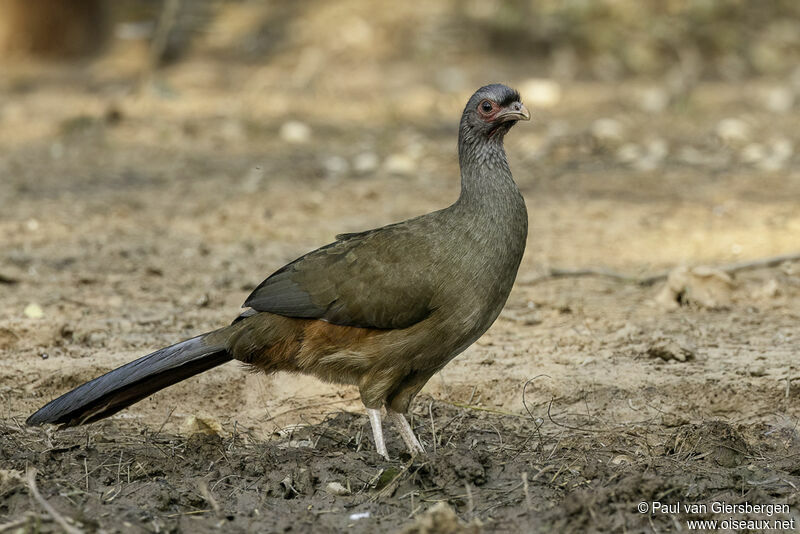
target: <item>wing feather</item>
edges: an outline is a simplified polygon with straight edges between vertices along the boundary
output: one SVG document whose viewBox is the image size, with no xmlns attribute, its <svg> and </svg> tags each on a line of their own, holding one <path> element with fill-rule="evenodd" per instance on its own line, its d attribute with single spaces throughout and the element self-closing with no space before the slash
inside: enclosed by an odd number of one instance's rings
<svg viewBox="0 0 800 534">
<path fill-rule="evenodd" d="M 269 312 L 290 317 L 321 319 L 334 324 L 368 328 L 387 329 L 406 328 L 426 318 L 433 310 L 432 301 L 434 289 L 428 271 L 434 262 L 435 250 L 425 237 L 425 232 L 414 231 L 406 225 L 400 224 L 360 233 L 339 235 L 337 241 L 306 254 L 277 271 L 265 280 L 250 294 L 244 305 L 261 312 Z"/>
</svg>

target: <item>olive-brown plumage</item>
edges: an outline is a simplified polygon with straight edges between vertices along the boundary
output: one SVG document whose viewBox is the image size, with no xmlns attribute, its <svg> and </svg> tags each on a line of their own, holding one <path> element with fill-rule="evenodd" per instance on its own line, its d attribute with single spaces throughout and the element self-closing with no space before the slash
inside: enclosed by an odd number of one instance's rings
<svg viewBox="0 0 800 534">
<path fill-rule="evenodd" d="M 283 371 L 311 374 L 329 382 L 357 385 L 373 426 L 377 450 L 386 457 L 379 411 L 385 407 L 412 453 L 424 450 L 402 415 L 429 378 L 483 334 L 498 316 L 511 290 L 524 250 L 527 232 L 527 214 L 524 201 L 512 178 L 503 147 L 503 137 L 517 121 L 530 118 L 517 93 L 504 85 L 484 86 L 471 97 L 463 113 L 459 130 L 459 159 L 461 170 L 461 195 L 450 207 L 399 223 L 359 233 L 339 235 L 336 241 L 301 257 L 272 274 L 245 301 L 246 310 L 231 325 L 160 350 L 87 383 L 47 404 L 28 419 L 28 424 L 57 423 L 72 425 L 99 420 L 165 387 L 234 358 L 268 373 Z"/>
</svg>

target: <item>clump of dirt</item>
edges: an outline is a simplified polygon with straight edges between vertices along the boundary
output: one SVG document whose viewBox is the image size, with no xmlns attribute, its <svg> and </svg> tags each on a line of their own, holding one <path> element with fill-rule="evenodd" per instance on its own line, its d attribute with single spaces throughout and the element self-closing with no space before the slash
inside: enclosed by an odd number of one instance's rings
<svg viewBox="0 0 800 534">
<path fill-rule="evenodd" d="M 742 465 L 748 454 L 747 443 L 738 431 L 730 425 L 721 421 L 710 421 L 702 424 L 683 427 L 675 434 L 671 444 L 667 446 L 667 452 L 677 456 L 694 457 L 695 459 L 708 458 L 718 465 L 731 468 Z"/>
<path fill-rule="evenodd" d="M 401 531 L 401 534 L 478 534 L 481 530 L 481 524 L 477 519 L 468 524 L 460 520 L 450 507 L 444 503 L 438 503 L 419 516 L 413 524 L 406 527 Z"/>
</svg>

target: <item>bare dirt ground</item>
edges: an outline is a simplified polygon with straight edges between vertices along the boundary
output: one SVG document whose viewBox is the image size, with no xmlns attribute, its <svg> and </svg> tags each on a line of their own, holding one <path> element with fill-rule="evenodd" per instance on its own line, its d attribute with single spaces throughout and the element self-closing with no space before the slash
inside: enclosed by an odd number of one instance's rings
<svg viewBox="0 0 800 534">
<path fill-rule="evenodd" d="M 798 467 L 800 262 L 721 275 L 689 277 L 670 301 L 660 297 L 665 281 L 647 285 L 607 277 L 547 278 L 552 268 L 604 268 L 635 278 L 684 265 L 718 265 L 800 251 L 800 160 L 791 150 L 800 145 L 797 107 L 779 113 L 762 105 L 774 83 L 700 84 L 688 97 L 661 110 L 644 110 L 637 99 L 648 86 L 576 83 L 565 87 L 559 106 L 534 110 L 534 122 L 515 127 L 506 142 L 512 169 L 528 203 L 531 229 L 526 256 L 506 309 L 489 332 L 429 383 L 413 406 L 413 424 L 431 454 L 410 460 L 394 432 L 389 432 L 390 463 L 376 455 L 356 391 L 303 377 L 251 375 L 232 363 L 170 388 L 100 424 L 63 431 L 25 428 L 23 420 L 40 405 L 92 377 L 160 347 L 232 320 L 248 292 L 275 268 L 341 233 L 382 225 L 445 206 L 457 197 L 456 125 L 464 100 L 487 76 L 470 70 L 463 91 L 403 90 L 390 80 L 414 80 L 412 65 L 313 91 L 281 90 L 275 70 L 190 61 L 170 71 L 162 84 L 137 95 L 127 83 L 98 73 L 19 74 L 3 81 L 0 109 L 0 340 L 0 528 L 42 532 L 60 531 L 41 501 L 85 532 L 197 531 L 405 532 L 661 532 L 685 528 L 685 515 L 637 513 L 640 501 L 788 503 L 792 511 L 769 518 L 797 518 L 800 471 Z M 307 142 L 292 143 L 278 133 L 289 117 L 311 126 Z M 490 79 L 521 82 L 519 64 L 514 71 L 496 69 Z M 28 468 L 37 469 L 38 499 L 25 478 Z"/>
</svg>

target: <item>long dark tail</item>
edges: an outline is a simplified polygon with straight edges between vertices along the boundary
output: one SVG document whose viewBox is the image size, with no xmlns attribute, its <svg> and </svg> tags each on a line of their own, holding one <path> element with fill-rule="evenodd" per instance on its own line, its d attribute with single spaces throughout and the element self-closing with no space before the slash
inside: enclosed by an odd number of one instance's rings
<svg viewBox="0 0 800 534">
<path fill-rule="evenodd" d="M 159 350 L 125 365 L 86 383 L 50 402 L 28 418 L 26 422 L 30 425 L 39 425 L 45 423 L 59 423 L 65 426 L 73 426 L 93 422 L 109 416 L 164 388 L 224 363 L 232 359 L 223 346 L 210 340 L 217 331 L 201 335 Z"/>
</svg>

